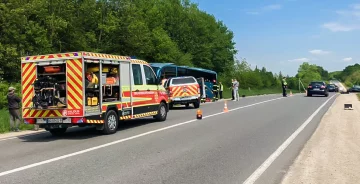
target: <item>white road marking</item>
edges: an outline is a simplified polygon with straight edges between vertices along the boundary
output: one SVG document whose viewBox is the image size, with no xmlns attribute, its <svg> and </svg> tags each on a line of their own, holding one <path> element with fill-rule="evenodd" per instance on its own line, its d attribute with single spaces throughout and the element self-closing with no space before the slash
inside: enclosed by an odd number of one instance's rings
<svg viewBox="0 0 360 184">
<path fill-rule="evenodd" d="M 1 141 L 5 141 L 9 140 L 22 138 L 32 136 L 43 134 L 47 133 L 47 131 L 43 131 L 39 132 L 36 132 L 22 135 L 18 136 L 13 136 L 5 138 L 0 138 L 0 143 Z M 227 101 L 231 101 L 231 98 L 227 99 L 223 99 L 215 102 L 212 102 L 202 103 L 201 106 L 203 105 L 207 105 L 212 104 L 223 102 L 226 100 Z M 251 96 L 245 97 L 248 98 L 258 97 L 265 96 L 274 96 L 279 94 L 270 94 L 268 95 Z M 73 128 L 78 128 L 76 127 L 70 127 Z M 294 94 L 294 96 L 296 95 L 298 94 Z"/>
<path fill-rule="evenodd" d="M 140 134 L 126 138 L 115 141 L 97 146 L 93 147 L 87 149 L 72 153 L 57 157 L 43 161 L 28 165 L 6 171 L 0 173 L 0 177 L 3 176 L 35 167 L 53 162 L 85 153 L 96 150 L 113 145 L 117 144 L 134 139 L 159 132 L 187 124 L 197 121 L 202 121 L 200 120 L 195 119 L 169 126 L 162 128 L 150 131 Z M 260 102 L 236 108 L 229 110 L 229 112 L 234 111 L 245 108 L 261 104 L 281 99 L 287 99 L 283 97 L 279 97 L 281 98 L 277 98 Z M 219 115 L 226 113 L 227 112 L 219 112 L 221 113 L 216 113 L 211 115 L 205 116 L 202 118 L 204 119 Z"/>
<path fill-rule="evenodd" d="M 322 104 L 306 121 L 289 137 L 277 150 L 273 153 L 256 169 L 243 183 L 244 184 L 252 184 L 257 181 L 256 180 L 260 178 L 260 177 L 268 168 L 281 154 L 291 143 L 298 135 L 298 134 L 302 132 L 302 131 L 311 121 L 320 111 L 332 98 L 336 96 L 337 95 L 334 95 L 331 97 Z"/>
</svg>

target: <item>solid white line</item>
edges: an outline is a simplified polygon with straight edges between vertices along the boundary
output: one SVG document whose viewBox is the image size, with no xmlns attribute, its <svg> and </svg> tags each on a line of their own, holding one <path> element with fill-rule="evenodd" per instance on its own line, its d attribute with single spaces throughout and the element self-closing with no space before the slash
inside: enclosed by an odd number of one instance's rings
<svg viewBox="0 0 360 184">
<path fill-rule="evenodd" d="M 320 111 L 332 98 L 336 96 L 337 95 L 334 95 L 331 97 L 322 104 L 306 121 L 289 137 L 281 146 L 264 161 L 243 183 L 244 184 L 253 184 L 256 180 L 260 178 L 260 177 L 268 168 L 281 154 L 291 143 L 298 135 L 298 134 L 302 132 L 302 131 L 311 121 Z"/>
<path fill-rule="evenodd" d="M 28 165 L 14 169 L 6 171 L 0 173 L 0 177 L 3 176 L 13 173 L 32 168 L 38 166 L 53 162 L 67 158 L 85 153 L 96 150 L 113 145 L 127 141 L 141 137 L 158 132 L 177 127 L 183 125 L 198 121 L 197 119 L 193 119 L 188 121 L 169 126 L 151 131 L 150 131 L 140 134 L 126 138 L 115 141 L 87 149 L 69 154 L 57 157 L 43 161 L 36 163 Z M 236 108 L 230 110 L 228 111 L 233 111 L 253 106 L 273 101 L 281 99 L 286 99 L 282 97 L 281 98 L 277 98 L 260 102 Z M 205 116 L 202 118 L 204 119 L 223 114 L 226 112 L 219 112 L 221 113 L 216 113 L 211 115 Z"/>
</svg>

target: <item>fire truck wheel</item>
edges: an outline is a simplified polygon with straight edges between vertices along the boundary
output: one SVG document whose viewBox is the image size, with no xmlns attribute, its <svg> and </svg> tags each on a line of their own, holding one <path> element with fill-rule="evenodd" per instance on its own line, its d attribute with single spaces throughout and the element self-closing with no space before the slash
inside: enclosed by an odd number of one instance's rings
<svg viewBox="0 0 360 184">
<path fill-rule="evenodd" d="M 54 129 L 49 129 L 48 131 L 54 136 L 60 136 L 64 134 L 66 132 L 67 128 L 58 128 Z"/>
<path fill-rule="evenodd" d="M 104 129 L 102 131 L 103 134 L 112 134 L 116 132 L 118 127 L 118 118 L 117 113 L 113 110 L 109 110 L 106 115 L 106 118 L 104 122 L 105 122 L 104 127 Z"/>
<path fill-rule="evenodd" d="M 165 121 L 167 117 L 167 111 L 166 104 L 162 102 L 161 102 L 158 110 L 158 114 L 155 116 L 153 117 L 158 121 Z"/>
<path fill-rule="evenodd" d="M 169 109 L 173 109 L 173 103 L 169 103 Z"/>
</svg>

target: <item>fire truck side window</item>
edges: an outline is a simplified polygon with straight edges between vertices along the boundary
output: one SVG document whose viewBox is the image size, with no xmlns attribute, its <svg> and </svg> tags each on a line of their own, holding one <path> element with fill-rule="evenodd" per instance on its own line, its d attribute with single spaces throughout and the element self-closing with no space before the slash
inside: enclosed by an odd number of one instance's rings
<svg viewBox="0 0 360 184">
<path fill-rule="evenodd" d="M 132 64 L 132 68 L 133 76 L 134 85 L 143 85 L 142 75 L 141 66 L 138 64 Z"/>
<path fill-rule="evenodd" d="M 154 73 L 150 67 L 145 65 L 143 65 L 145 75 L 146 79 L 146 84 L 149 85 L 156 85 L 156 77 Z"/>
</svg>

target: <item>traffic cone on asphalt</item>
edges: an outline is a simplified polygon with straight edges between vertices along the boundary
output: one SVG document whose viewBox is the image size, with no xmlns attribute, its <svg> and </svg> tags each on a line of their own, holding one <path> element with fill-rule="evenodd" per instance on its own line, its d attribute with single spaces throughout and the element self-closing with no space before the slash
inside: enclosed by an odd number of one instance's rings
<svg viewBox="0 0 360 184">
<path fill-rule="evenodd" d="M 224 102 L 224 108 L 223 112 L 228 112 L 227 103 L 226 99 Z"/>
<path fill-rule="evenodd" d="M 196 118 L 200 120 L 202 119 L 202 112 L 199 108 L 199 110 L 197 110 L 197 113 Z"/>
</svg>

